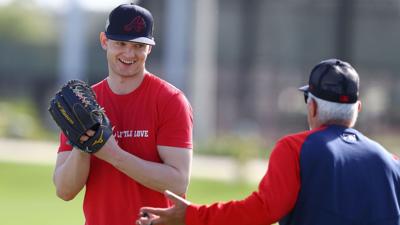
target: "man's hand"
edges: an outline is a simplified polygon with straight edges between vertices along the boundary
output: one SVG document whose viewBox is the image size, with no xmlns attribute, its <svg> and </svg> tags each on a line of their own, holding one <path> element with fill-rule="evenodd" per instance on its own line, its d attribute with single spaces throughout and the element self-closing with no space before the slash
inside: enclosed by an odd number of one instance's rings
<svg viewBox="0 0 400 225">
<path fill-rule="evenodd" d="M 114 136 L 112 134 L 109 139 L 106 142 L 101 149 L 100 149 L 95 153 L 92 154 L 94 155 L 98 158 L 108 162 L 111 163 L 112 156 L 116 155 L 115 154 L 114 151 L 116 151 L 115 148 L 116 150 L 117 143 Z M 93 136 L 95 135 L 95 131 L 91 130 L 88 130 L 85 134 L 80 137 L 80 143 L 84 144 L 83 143 L 88 140 Z M 107 150 L 102 150 L 102 149 L 106 149 Z"/>
<path fill-rule="evenodd" d="M 95 135 L 95 131 L 93 130 L 88 130 L 85 134 L 80 137 L 80 143 L 82 144 L 87 141 L 93 136 Z"/>
<path fill-rule="evenodd" d="M 171 200 L 174 204 L 171 208 L 159 208 L 145 207 L 141 208 L 140 212 L 141 212 L 140 218 L 136 222 L 136 224 L 141 225 L 155 225 L 159 224 L 168 225 L 185 225 L 185 216 L 187 207 L 190 205 L 190 202 L 171 192 L 167 190 L 165 193 L 166 197 Z"/>
</svg>

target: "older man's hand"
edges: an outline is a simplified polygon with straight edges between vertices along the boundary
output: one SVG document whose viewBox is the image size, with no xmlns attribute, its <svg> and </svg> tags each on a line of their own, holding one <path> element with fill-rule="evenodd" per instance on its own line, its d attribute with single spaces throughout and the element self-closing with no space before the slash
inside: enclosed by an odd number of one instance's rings
<svg viewBox="0 0 400 225">
<path fill-rule="evenodd" d="M 171 200 L 175 204 L 169 208 L 162 208 L 142 207 L 140 211 L 140 218 L 136 222 L 136 224 L 141 225 L 156 225 L 160 224 L 167 225 L 185 225 L 185 216 L 187 207 L 190 205 L 190 202 L 171 192 L 167 190 L 165 193 L 166 197 Z"/>
</svg>

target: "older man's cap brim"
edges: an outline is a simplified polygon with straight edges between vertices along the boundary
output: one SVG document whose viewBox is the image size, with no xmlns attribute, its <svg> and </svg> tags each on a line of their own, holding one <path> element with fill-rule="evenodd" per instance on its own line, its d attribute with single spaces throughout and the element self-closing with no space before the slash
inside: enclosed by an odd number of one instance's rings
<svg viewBox="0 0 400 225">
<path fill-rule="evenodd" d="M 309 85 L 304 85 L 306 86 L 303 86 L 297 89 L 300 91 L 305 92 L 309 92 Z"/>
</svg>

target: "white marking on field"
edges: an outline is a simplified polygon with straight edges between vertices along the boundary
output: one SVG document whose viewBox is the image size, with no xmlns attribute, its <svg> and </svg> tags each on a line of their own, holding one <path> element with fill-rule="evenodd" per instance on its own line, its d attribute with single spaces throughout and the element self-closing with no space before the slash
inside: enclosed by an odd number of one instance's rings
<svg viewBox="0 0 400 225">
<path fill-rule="evenodd" d="M 0 138 L 0 161 L 17 162 L 25 163 L 46 164 L 55 164 L 57 152 L 58 144 L 54 142 L 47 142 L 26 140 L 12 139 L 4 139 Z"/>
<path fill-rule="evenodd" d="M 266 171 L 268 163 L 266 160 L 252 160 L 243 165 L 239 165 L 233 158 L 198 155 L 195 153 L 193 158 L 192 171 L 192 176 L 197 178 L 214 179 L 228 181 L 236 181 L 239 179 L 253 183 L 258 183 L 262 178 Z M 58 143 L 17 139 L 8 139 L 0 138 L 0 161 L 23 163 L 29 163 L 47 165 L 55 165 L 57 155 Z"/>
</svg>

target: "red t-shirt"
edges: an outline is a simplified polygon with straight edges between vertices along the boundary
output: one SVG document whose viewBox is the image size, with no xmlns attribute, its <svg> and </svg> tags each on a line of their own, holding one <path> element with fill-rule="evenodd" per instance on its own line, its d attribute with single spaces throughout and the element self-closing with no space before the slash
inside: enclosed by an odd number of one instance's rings
<svg viewBox="0 0 400 225">
<path fill-rule="evenodd" d="M 97 96 L 98 103 L 103 107 L 113 127 L 113 133 L 120 147 L 126 151 L 145 160 L 156 162 L 162 162 L 158 154 L 157 145 L 187 148 L 192 148 L 192 108 L 182 92 L 170 84 L 151 74 L 146 74 L 140 86 L 129 94 L 123 95 L 114 94 L 111 90 L 106 79 L 94 85 L 93 89 Z M 104 161 L 92 156 L 89 175 L 86 185 L 86 189 L 83 207 L 87 225 L 134 225 L 141 206 L 165 207 L 170 205 L 163 194 L 145 187 Z M 59 152 L 69 151 L 73 148 L 68 144 L 66 137 L 61 133 Z"/>
</svg>

